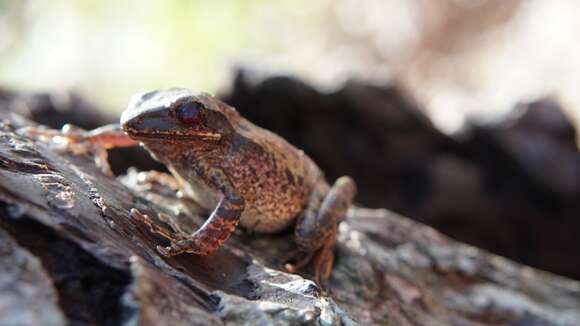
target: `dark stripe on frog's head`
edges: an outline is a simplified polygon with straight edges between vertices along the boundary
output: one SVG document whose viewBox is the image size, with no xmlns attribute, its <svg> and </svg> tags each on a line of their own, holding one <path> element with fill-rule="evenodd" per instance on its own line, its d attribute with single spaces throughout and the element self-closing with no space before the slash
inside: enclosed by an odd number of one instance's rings
<svg viewBox="0 0 580 326">
<path fill-rule="evenodd" d="M 191 90 L 180 88 L 173 88 L 165 90 L 158 90 L 137 94 L 132 97 L 127 108 L 121 116 L 120 122 L 124 130 L 130 137 L 147 142 L 147 140 L 156 141 L 172 140 L 181 141 L 217 141 L 233 131 L 232 125 L 239 116 L 235 110 L 207 93 L 194 94 Z M 179 113 L 183 111 L 184 106 L 195 107 L 200 119 L 182 119 Z"/>
</svg>

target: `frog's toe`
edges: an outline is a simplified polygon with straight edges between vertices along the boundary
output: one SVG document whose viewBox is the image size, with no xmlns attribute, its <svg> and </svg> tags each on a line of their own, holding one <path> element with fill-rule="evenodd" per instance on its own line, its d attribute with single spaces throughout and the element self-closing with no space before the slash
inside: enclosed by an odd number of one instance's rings
<svg viewBox="0 0 580 326">
<path fill-rule="evenodd" d="M 170 257 L 178 255 L 184 253 L 190 253 L 198 255 L 208 255 L 214 252 L 217 246 L 206 246 L 201 243 L 196 239 L 192 237 L 190 237 L 177 241 L 172 241 L 170 246 L 165 247 L 157 246 L 157 251 L 162 255 L 166 257 Z"/>
<path fill-rule="evenodd" d="M 184 251 L 177 248 L 172 244 L 171 246 L 156 246 L 156 248 L 157 252 L 163 256 L 168 258 L 171 257 L 178 255 L 184 252 Z"/>
<path fill-rule="evenodd" d="M 323 289 L 327 288 L 328 282 L 332 273 L 332 269 L 334 261 L 334 249 L 336 242 L 334 237 L 325 240 L 324 245 L 318 250 L 307 252 L 308 251 L 297 250 L 293 251 L 293 256 L 291 260 L 288 260 L 284 267 L 287 272 L 292 273 L 297 273 L 309 267 L 309 269 L 314 281 Z"/>
<path fill-rule="evenodd" d="M 332 273 L 332 269 L 334 260 L 334 253 L 326 251 L 321 251 L 323 252 L 318 253 L 317 257 L 313 260 L 314 278 L 317 284 L 318 284 L 323 288 L 325 288 Z"/>
<path fill-rule="evenodd" d="M 172 257 L 188 251 L 184 248 L 181 248 L 181 246 L 179 246 L 179 242 L 175 243 L 173 243 L 169 246 L 163 247 L 165 246 L 156 246 L 156 249 L 162 256 L 167 257 Z"/>
<path fill-rule="evenodd" d="M 172 247 L 167 247 L 159 246 L 160 245 L 156 246 L 156 250 L 163 256 L 166 257 L 171 257 L 172 255 L 170 254 L 171 248 Z"/>
<path fill-rule="evenodd" d="M 287 256 L 284 262 L 284 268 L 290 273 L 296 273 L 304 268 L 311 261 L 313 256 L 316 252 L 305 252 L 297 249 L 290 252 Z"/>
</svg>

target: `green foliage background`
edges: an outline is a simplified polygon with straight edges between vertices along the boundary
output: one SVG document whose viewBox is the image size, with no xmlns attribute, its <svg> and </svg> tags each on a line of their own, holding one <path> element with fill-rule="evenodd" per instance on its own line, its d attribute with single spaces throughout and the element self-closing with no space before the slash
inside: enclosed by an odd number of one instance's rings
<svg viewBox="0 0 580 326">
<path fill-rule="evenodd" d="M 110 1 L 84 0 L 0 0 L 0 85 L 18 90 L 51 91 L 75 90 L 117 112 L 123 109 L 129 96 L 133 93 L 153 88 L 180 86 L 213 91 L 224 84 L 235 65 L 248 58 L 258 65 L 255 58 L 285 51 L 280 44 L 279 26 L 291 24 L 291 17 L 304 16 L 302 9 L 307 1 L 222 0 L 206 1 L 175 0 L 155 1 L 122 0 Z"/>
</svg>

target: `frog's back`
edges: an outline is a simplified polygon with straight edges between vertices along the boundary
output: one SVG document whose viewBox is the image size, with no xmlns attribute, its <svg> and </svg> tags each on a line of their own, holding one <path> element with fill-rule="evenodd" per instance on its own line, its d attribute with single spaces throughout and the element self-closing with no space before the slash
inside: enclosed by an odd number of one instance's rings
<svg viewBox="0 0 580 326">
<path fill-rule="evenodd" d="M 323 177 L 318 167 L 304 152 L 296 148 L 279 136 L 269 131 L 254 125 L 241 117 L 235 138 L 232 142 L 230 153 L 232 159 L 223 163 L 232 165 L 224 170 L 231 172 L 229 177 L 246 201 L 246 206 L 240 222 L 245 227 L 260 232 L 276 232 L 286 228 L 291 224 L 304 207 L 315 184 Z"/>
</svg>

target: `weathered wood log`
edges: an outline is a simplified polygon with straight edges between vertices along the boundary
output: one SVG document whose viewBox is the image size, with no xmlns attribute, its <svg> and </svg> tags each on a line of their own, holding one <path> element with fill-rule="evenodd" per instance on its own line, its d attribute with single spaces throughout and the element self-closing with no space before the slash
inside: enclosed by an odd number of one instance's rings
<svg viewBox="0 0 580 326">
<path fill-rule="evenodd" d="M 331 325 L 368 324 L 391 325 L 576 325 L 580 323 L 580 283 L 532 269 L 449 239 L 430 228 L 384 210 L 353 208 L 341 227 L 335 267 L 327 293 L 308 279 L 308 272 L 302 276 L 285 273 L 282 266 L 292 246 L 291 233 L 259 237 L 239 229 L 214 256 L 204 257 L 186 254 L 171 258 L 160 257 L 154 247 L 164 241 L 127 215 L 133 207 L 154 217 L 158 211 L 173 216 L 183 228 L 191 230 L 203 222 L 194 205 L 177 197 L 175 190 L 147 183 L 136 170 L 121 178 L 108 177 L 102 174 L 89 157 L 78 157 L 59 152 L 47 144 L 18 133 L 18 128 L 31 124 L 14 113 L 2 112 L 0 130 L 0 279 L 0 324 L 60 324 L 225 325 L 314 324 Z"/>
</svg>

